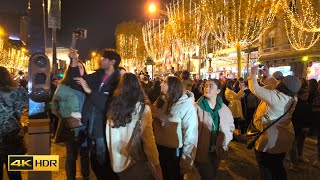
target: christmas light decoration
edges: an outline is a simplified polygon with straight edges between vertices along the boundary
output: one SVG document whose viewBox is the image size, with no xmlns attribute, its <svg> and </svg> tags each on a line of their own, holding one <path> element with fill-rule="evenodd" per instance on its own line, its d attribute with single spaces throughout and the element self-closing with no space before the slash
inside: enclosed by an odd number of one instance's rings
<svg viewBox="0 0 320 180">
<path fill-rule="evenodd" d="M 196 47 L 200 45 L 200 39 L 202 30 L 200 5 L 194 0 L 182 0 L 178 1 L 175 1 L 167 6 L 169 20 L 168 24 L 170 24 L 176 41 L 178 45 L 184 53 L 194 52 Z"/>
<path fill-rule="evenodd" d="M 8 69 L 12 69 L 21 70 L 26 72 L 28 69 L 28 64 L 29 56 L 25 48 L 18 49 L 11 47 L 7 46 L 6 48 L 4 39 L 0 38 L 0 66 L 6 67 Z"/>
<path fill-rule="evenodd" d="M 167 46 L 168 48 L 168 40 L 165 40 L 165 39 L 167 35 L 169 39 L 169 32 L 165 35 L 165 30 L 167 21 L 164 19 L 154 19 L 149 21 L 143 26 L 142 31 L 144 44 L 147 52 L 148 56 L 152 58 L 154 62 L 159 62 L 164 60 L 164 53 Z"/>
<path fill-rule="evenodd" d="M 308 32 L 320 32 L 320 14 L 318 13 L 320 9 L 320 1 L 312 0 L 282 0 L 282 7 L 287 17 L 291 22 L 294 26 L 303 31 Z"/>
<path fill-rule="evenodd" d="M 202 8 L 202 14 L 206 17 L 206 21 L 205 25 L 208 26 L 211 31 L 219 41 L 224 45 L 230 47 L 237 47 L 238 65 L 238 71 L 242 72 L 241 47 L 247 46 L 253 43 L 258 40 L 261 35 L 269 28 L 277 12 L 280 0 L 211 0 L 201 0 Z"/>
<path fill-rule="evenodd" d="M 320 37 L 320 33 L 314 32 L 307 32 L 295 26 L 289 19 L 285 18 L 284 23 L 285 21 L 285 27 L 287 36 L 290 43 L 293 48 L 300 51 L 309 49 L 312 47 L 319 41 Z"/>
<path fill-rule="evenodd" d="M 123 67 L 124 65 L 127 70 L 134 67 L 138 67 L 138 69 L 142 69 L 144 66 L 144 61 L 147 57 L 145 48 L 143 42 L 142 27 L 141 23 L 139 23 L 135 21 L 130 21 L 128 22 L 124 22 L 118 25 L 116 29 L 116 44 L 117 50 L 121 56 L 123 60 L 122 61 L 122 65 Z"/>
</svg>

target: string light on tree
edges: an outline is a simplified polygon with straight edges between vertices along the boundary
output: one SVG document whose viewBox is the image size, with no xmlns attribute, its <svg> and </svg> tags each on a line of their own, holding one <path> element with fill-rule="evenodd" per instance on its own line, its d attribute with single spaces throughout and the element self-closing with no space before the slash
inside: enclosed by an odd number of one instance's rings
<svg viewBox="0 0 320 180">
<path fill-rule="evenodd" d="M 248 45 L 253 43 L 258 40 L 261 35 L 268 29 L 273 21 L 276 14 L 278 10 L 278 6 L 280 5 L 280 0 L 245 0 L 247 1 L 239 0 L 201 0 L 203 14 L 206 16 L 206 21 L 205 25 L 209 26 L 212 32 L 219 41 L 224 45 L 230 47 L 237 47 L 238 67 L 238 71 L 241 76 L 242 68 L 241 48 Z"/>
<path fill-rule="evenodd" d="M 141 23 L 139 23 L 135 21 L 131 21 L 127 22 L 124 22 L 118 25 L 116 29 L 116 44 L 117 50 L 121 56 L 123 60 L 123 65 L 128 66 L 125 68 L 131 68 L 136 67 L 140 69 L 144 68 L 144 59 L 146 59 L 146 53 L 145 48 L 143 42 L 142 27 Z"/>
<path fill-rule="evenodd" d="M 308 32 L 320 32 L 320 14 L 318 13 L 320 9 L 320 2 L 315 0 L 293 0 L 295 1 L 282 0 L 282 7 L 287 17 L 291 22 L 294 26 L 303 31 Z"/>
<path fill-rule="evenodd" d="M 164 31 L 166 26 L 167 21 L 164 19 L 154 19 L 149 21 L 143 26 L 142 31 L 144 44 L 148 55 L 150 57 L 156 62 L 159 62 L 164 60 L 164 53 L 166 48 L 166 44 Z"/>
<path fill-rule="evenodd" d="M 300 51 L 309 49 L 312 47 L 319 41 L 320 37 L 320 33 L 314 32 L 307 32 L 303 30 L 298 28 L 289 20 L 285 18 L 284 22 L 285 22 L 286 33 L 290 43 L 293 48 Z"/>
<path fill-rule="evenodd" d="M 201 33 L 203 32 L 202 19 L 202 15 L 200 9 L 201 9 L 200 5 L 198 1 L 192 0 L 178 0 L 173 2 L 167 6 L 169 20 L 168 24 L 172 27 L 172 29 L 174 36 L 174 40 L 181 52 L 185 54 L 184 57 L 189 60 L 188 63 L 187 69 L 190 70 L 190 57 L 196 52 L 196 48 L 201 46 Z"/>
</svg>

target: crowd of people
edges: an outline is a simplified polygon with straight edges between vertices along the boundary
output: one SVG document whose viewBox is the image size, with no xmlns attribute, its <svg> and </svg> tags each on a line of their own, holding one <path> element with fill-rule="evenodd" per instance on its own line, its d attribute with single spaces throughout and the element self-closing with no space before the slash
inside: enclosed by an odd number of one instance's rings
<svg viewBox="0 0 320 180">
<path fill-rule="evenodd" d="M 228 79 L 211 79 L 191 78 L 188 71 L 177 72 L 172 76 L 150 79 L 148 75 L 143 73 L 137 74 L 127 73 L 125 69 L 120 67 L 121 57 L 117 52 L 109 49 L 101 51 L 99 64 L 100 68 L 91 74 L 87 74 L 83 65 L 79 59 L 76 50 L 71 49 L 69 55 L 71 62 L 62 80 L 58 81 L 50 104 L 51 112 L 59 119 L 55 134 L 56 142 L 64 142 L 66 149 L 66 172 L 68 180 L 76 179 L 76 161 L 79 153 L 81 162 L 81 172 L 83 179 L 89 179 L 90 167 L 98 179 L 156 179 L 160 180 L 195 179 L 213 180 L 217 175 L 221 160 L 225 159 L 230 141 L 246 136 L 247 127 L 251 124 L 262 133 L 255 143 L 254 148 L 257 161 L 262 179 L 286 179 L 287 177 L 283 163 L 287 153 L 291 163 L 289 168 L 294 168 L 301 162 L 307 162 L 319 167 L 320 153 L 320 123 L 316 119 L 320 112 L 320 83 L 313 79 L 309 80 L 292 76 L 283 76 L 280 71 L 270 75 L 267 65 L 260 71 L 257 66 L 252 66 L 249 78 Z M 8 151 L 14 142 L 7 142 L 8 136 L 15 138 L 20 137 L 21 133 L 20 117 L 27 98 L 25 89 L 17 88 L 8 71 L 0 66 L 0 162 L 7 165 L 7 155 L 13 153 L 18 154 L 23 152 Z M 311 133 L 318 136 L 318 157 L 314 163 L 303 156 L 303 147 L 306 136 Z M 21 174 L 17 172 L 9 172 L 10 179 L 21 179 Z M 258 71 L 262 73 L 262 77 L 258 79 Z"/>
</svg>

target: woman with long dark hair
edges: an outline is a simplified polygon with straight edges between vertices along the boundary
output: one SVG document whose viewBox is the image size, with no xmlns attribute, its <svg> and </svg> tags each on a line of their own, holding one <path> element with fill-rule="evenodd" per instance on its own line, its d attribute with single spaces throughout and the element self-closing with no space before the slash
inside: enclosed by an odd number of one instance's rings
<svg viewBox="0 0 320 180">
<path fill-rule="evenodd" d="M 251 69 L 251 73 L 249 83 L 249 88 L 253 94 L 257 96 L 261 101 L 253 117 L 253 123 L 258 130 L 261 131 L 272 123 L 279 119 L 279 120 L 264 132 L 258 139 L 255 144 L 255 151 L 256 159 L 260 169 L 261 179 L 287 179 L 287 175 L 283 163 L 286 154 L 291 148 L 294 138 L 294 129 L 291 120 L 297 101 L 296 93 L 300 90 L 301 86 L 299 79 L 293 76 L 287 76 L 278 81 L 269 75 L 268 67 L 266 65 L 262 71 L 269 85 L 270 89 L 262 87 L 258 84 L 257 79 L 258 67 L 254 65 Z"/>
<path fill-rule="evenodd" d="M 7 170 L 8 168 L 8 155 L 22 155 L 26 153 L 23 141 L 23 133 L 22 126 L 20 122 L 20 118 L 24 107 L 28 105 L 27 91 L 23 88 L 17 88 L 17 84 L 13 79 L 8 70 L 4 67 L 0 66 L 0 179 L 4 178 L 2 168 L 5 163 Z M 16 180 L 22 179 L 20 171 L 8 171 L 9 179 Z"/>
<path fill-rule="evenodd" d="M 76 161 L 79 153 L 81 160 L 81 172 L 84 179 L 89 178 L 90 169 L 89 166 L 89 153 L 87 141 L 83 138 L 84 134 L 85 127 L 81 122 L 82 117 L 81 113 L 85 98 L 85 95 L 82 91 L 82 87 L 71 79 L 69 68 L 65 72 L 64 78 L 60 81 L 58 86 L 54 94 L 53 99 L 51 105 L 52 112 L 59 117 L 59 122 L 55 138 L 56 142 L 60 142 L 64 141 L 66 148 L 67 153 L 66 162 L 66 172 L 68 180 L 72 180 L 76 178 Z M 86 74 L 83 64 L 79 61 L 78 66 L 81 77 Z M 79 138 L 80 140 L 85 142 L 80 142 Z"/>
<path fill-rule="evenodd" d="M 196 111 L 194 104 L 194 98 L 192 93 L 188 91 L 184 92 L 181 80 L 177 77 L 169 76 L 164 81 L 161 86 L 162 94 L 157 100 L 152 110 L 155 120 L 153 127 L 154 127 L 155 138 L 158 148 L 161 166 L 163 173 L 164 179 L 169 180 L 178 180 L 182 178 L 182 176 L 187 175 L 191 172 L 193 163 L 195 156 L 198 137 L 198 123 Z"/>
<path fill-rule="evenodd" d="M 199 124 L 199 134 L 197 150 L 195 161 L 195 164 L 198 170 L 202 180 L 210 180 L 215 179 L 220 164 L 220 160 L 225 159 L 225 154 L 228 149 L 228 143 L 232 140 L 233 136 L 234 125 L 233 120 L 232 114 L 229 108 L 224 104 L 222 99 L 220 95 L 222 86 L 219 80 L 215 79 L 209 79 L 204 86 L 204 95 L 197 101 L 196 106 Z"/>
<path fill-rule="evenodd" d="M 136 143 L 136 136 L 142 141 L 143 149 L 142 156 L 146 156 L 148 161 L 155 167 L 156 178 L 162 180 L 162 174 L 159 159 L 159 155 L 157 150 L 153 133 L 151 109 L 147 104 L 147 99 L 143 89 L 137 77 L 131 73 L 125 73 L 121 78 L 118 86 L 114 93 L 111 104 L 109 106 L 107 115 L 108 117 L 106 128 L 106 139 L 112 166 L 114 172 L 118 173 L 120 180 L 125 179 L 153 179 L 152 174 L 152 169 L 149 168 L 147 161 L 141 160 L 141 157 L 133 157 L 137 154 L 131 153 L 132 149 L 138 147 L 134 145 Z M 141 132 L 135 130 L 140 128 Z"/>
</svg>

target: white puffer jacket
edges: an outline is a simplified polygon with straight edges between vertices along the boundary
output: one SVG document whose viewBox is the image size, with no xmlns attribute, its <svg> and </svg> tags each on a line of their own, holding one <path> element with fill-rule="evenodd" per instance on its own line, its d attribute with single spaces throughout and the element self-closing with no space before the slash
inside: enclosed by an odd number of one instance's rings
<svg viewBox="0 0 320 180">
<path fill-rule="evenodd" d="M 249 88 L 253 94 L 257 96 L 262 101 L 258 107 L 254 116 L 254 125 L 261 131 L 284 114 L 290 108 L 293 102 L 293 105 L 289 112 L 279 121 L 276 123 L 260 136 L 255 145 L 255 149 L 262 152 L 275 153 L 280 153 L 287 152 L 291 148 L 294 137 L 294 130 L 293 125 L 291 121 L 292 114 L 295 108 L 297 97 L 293 98 L 277 90 L 273 89 L 268 89 L 264 87 L 259 86 L 258 82 L 256 77 L 251 77 L 249 81 Z M 271 83 L 268 88 L 274 87 L 277 81 L 273 78 L 267 81 Z"/>
</svg>

